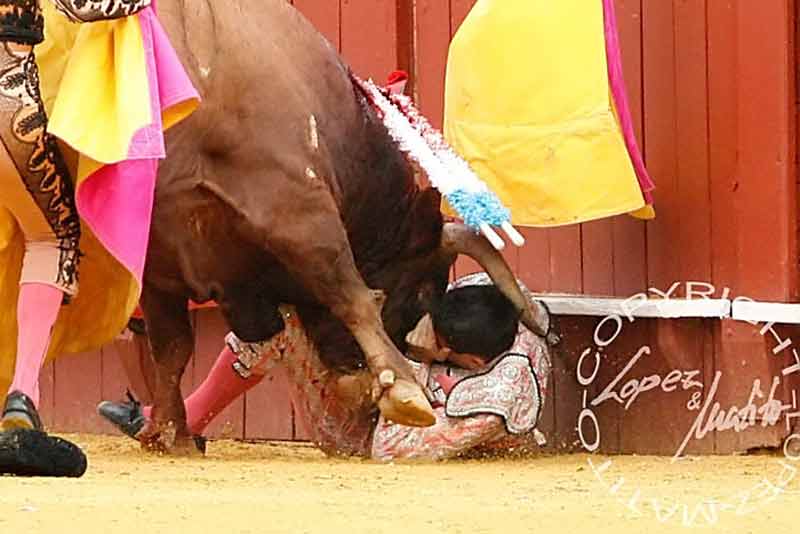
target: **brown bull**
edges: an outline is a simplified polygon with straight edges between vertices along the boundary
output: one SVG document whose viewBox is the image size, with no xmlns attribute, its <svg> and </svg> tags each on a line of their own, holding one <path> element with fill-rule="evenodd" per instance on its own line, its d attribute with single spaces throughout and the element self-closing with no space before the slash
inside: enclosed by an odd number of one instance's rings
<svg viewBox="0 0 800 534">
<path fill-rule="evenodd" d="M 205 101 L 198 112 L 168 133 L 168 156 L 160 170 L 142 302 L 157 371 L 152 422 L 143 432 L 145 439 L 165 448 L 189 442 L 179 383 L 192 349 L 192 331 L 186 300 L 217 301 L 231 329 L 244 341 L 262 341 L 280 332 L 284 325 L 276 306 L 282 302 L 294 304 L 327 365 L 347 371 L 367 365 L 383 389 L 378 405 L 386 417 L 405 424 L 426 425 L 433 421 L 431 409 L 401 354 L 405 335 L 445 290 L 449 270 L 458 253 L 467 253 L 478 260 L 523 313 L 523 322 L 536 329 L 534 317 L 501 256 L 480 236 L 458 224 L 445 224 L 439 209 L 440 197 L 434 190 L 419 188 L 405 159 L 366 100 L 354 89 L 347 67 L 329 43 L 286 0 L 230 0 L 226 2 L 161 0 L 158 9 L 163 23 Z"/>
</svg>

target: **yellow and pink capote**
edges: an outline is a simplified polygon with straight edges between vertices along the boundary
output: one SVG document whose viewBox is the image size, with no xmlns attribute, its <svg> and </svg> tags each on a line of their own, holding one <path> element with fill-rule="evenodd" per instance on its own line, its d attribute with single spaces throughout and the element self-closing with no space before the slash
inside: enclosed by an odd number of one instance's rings
<svg viewBox="0 0 800 534">
<path fill-rule="evenodd" d="M 643 218 L 653 218 L 651 191 L 655 187 L 648 176 L 636 141 L 624 85 L 613 0 L 478 0 L 451 42 L 447 68 L 444 127 L 446 139 L 511 211 L 514 225 L 549 227 L 570 224 L 626 213 Z"/>
<path fill-rule="evenodd" d="M 43 98 L 51 120 L 47 129 L 77 154 L 76 199 L 83 230 L 79 294 L 69 306 L 63 307 L 50 345 L 49 356 L 93 350 L 120 334 L 139 300 L 151 218 L 158 161 L 165 157 L 164 131 L 194 112 L 200 100 L 155 14 L 154 7 L 148 7 L 136 15 L 123 19 L 78 25 L 71 23 L 45 2 L 46 39 L 36 50 L 40 70 Z M 0 391 L 5 391 L 12 377 L 16 342 L 16 305 L 24 245 L 22 236 L 11 214 L 0 207 Z"/>
</svg>

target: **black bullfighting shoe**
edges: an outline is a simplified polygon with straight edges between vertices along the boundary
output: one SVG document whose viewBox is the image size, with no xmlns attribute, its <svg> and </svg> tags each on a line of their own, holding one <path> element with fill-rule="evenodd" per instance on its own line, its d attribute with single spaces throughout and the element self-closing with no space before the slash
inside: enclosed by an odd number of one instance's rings
<svg viewBox="0 0 800 534">
<path fill-rule="evenodd" d="M 26 395 L 18 391 L 14 391 L 9 393 L 6 399 L 0 424 L 0 431 L 8 431 L 16 429 L 24 429 L 42 431 L 43 427 L 42 423 L 36 408 L 32 400 Z"/>
<path fill-rule="evenodd" d="M 27 395 L 15 390 L 6 399 L 0 424 L 0 475 L 7 475 L 45 477 L 81 477 L 87 469 L 87 459 L 80 447 L 66 440 L 46 434 L 43 429 L 40 417 L 32 400 Z"/>
<path fill-rule="evenodd" d="M 98 414 L 104 418 L 126 435 L 134 439 L 138 440 L 137 436 L 144 426 L 147 420 L 143 413 L 140 402 L 127 390 L 128 402 L 118 402 L 104 401 L 99 404 L 97 408 Z M 203 436 L 192 436 L 196 448 L 204 455 L 207 449 L 207 439 Z"/>
<path fill-rule="evenodd" d="M 125 395 L 129 398 L 128 402 L 119 402 L 103 401 L 97 407 L 97 411 L 99 415 L 107 420 L 126 435 L 134 439 L 144 426 L 147 420 L 142 411 L 140 402 L 134 398 L 129 390 Z"/>
<path fill-rule="evenodd" d="M 0 475 L 11 475 L 27 477 L 64 477 L 79 478 L 86 472 L 88 464 L 86 456 L 78 446 L 64 439 L 49 435 L 41 431 L 22 428 L 17 428 L 12 430 L 0 432 Z"/>
</svg>

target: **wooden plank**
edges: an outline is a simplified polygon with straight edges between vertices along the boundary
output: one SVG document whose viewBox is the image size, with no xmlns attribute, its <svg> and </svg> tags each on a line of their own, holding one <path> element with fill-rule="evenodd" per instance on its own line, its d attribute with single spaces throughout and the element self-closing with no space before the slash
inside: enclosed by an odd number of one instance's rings
<svg viewBox="0 0 800 534">
<path fill-rule="evenodd" d="M 196 336 L 194 366 L 192 377 L 193 391 L 204 381 L 224 346 L 224 336 L 228 333 L 229 329 L 219 310 L 202 310 L 197 312 L 196 321 Z M 211 422 L 204 433 L 207 437 L 236 438 L 244 438 L 244 395 L 234 401 Z"/>
<path fill-rule="evenodd" d="M 550 259 L 550 291 L 560 292 L 577 293 L 583 292 L 582 281 L 582 272 L 583 268 L 581 251 L 581 229 L 579 225 L 571 225 L 547 230 L 549 241 Z"/>
<path fill-rule="evenodd" d="M 668 299 L 652 298 L 647 300 L 603 297 L 595 297 L 579 295 L 542 294 L 536 293 L 537 298 L 546 304 L 553 315 L 602 317 L 610 315 L 618 315 L 622 317 L 658 318 L 727 318 L 731 316 L 731 301 L 727 299 Z"/>
<path fill-rule="evenodd" d="M 736 289 L 751 298 L 760 300 L 787 301 L 797 300 L 797 180 L 795 163 L 796 135 L 794 120 L 794 51 L 787 46 L 793 39 L 793 2 L 766 2 L 757 9 L 740 7 L 737 13 L 738 59 L 738 193 L 742 201 L 742 208 L 739 212 L 739 267 L 740 279 Z"/>
<path fill-rule="evenodd" d="M 531 291 L 540 292 L 549 292 L 551 288 L 550 263 L 550 243 L 547 230 L 538 228 L 519 228 L 526 240 L 526 244 L 520 249 L 519 254 L 518 275 Z"/>
<path fill-rule="evenodd" d="M 738 288 L 738 243 L 737 236 L 739 232 L 737 160 L 738 123 L 734 118 L 738 111 L 738 73 L 736 20 L 740 3 L 712 1 L 708 4 L 708 101 L 710 209 L 713 233 L 712 246 L 712 281 L 716 288 Z"/>
<path fill-rule="evenodd" d="M 415 89 L 416 101 L 420 110 L 431 122 L 437 128 L 441 128 L 442 124 L 444 108 L 444 91 L 447 57 L 450 39 L 450 12 L 448 4 L 440 0 L 417 0 L 415 4 L 416 39 Z"/>
<path fill-rule="evenodd" d="M 712 245 L 712 281 L 717 288 L 730 287 L 734 292 L 733 296 L 750 295 L 754 288 L 750 281 L 751 274 L 742 268 L 741 253 L 763 258 L 770 257 L 763 250 L 764 241 L 759 238 L 757 250 L 741 238 L 749 232 L 743 227 L 750 224 L 746 215 L 747 210 L 755 210 L 749 217 L 768 208 L 750 205 L 742 186 L 743 181 L 759 182 L 766 177 L 740 174 L 740 128 L 746 127 L 738 117 L 743 112 L 753 120 L 760 107 L 749 95 L 740 102 L 743 73 L 740 67 L 740 46 L 747 46 L 738 29 L 740 16 L 752 16 L 752 10 L 742 3 L 710 1 L 708 10 L 709 174 L 713 236 Z M 717 396 L 724 407 L 745 402 L 754 378 L 769 380 L 776 370 L 761 340 L 754 338 L 754 326 L 729 321 L 715 325 L 713 330 L 715 357 L 707 372 L 706 381 L 710 385 L 717 370 L 723 375 L 722 387 Z M 777 442 L 774 430 L 751 430 L 744 436 L 719 432 L 715 438 L 715 449 L 719 454 Z M 733 302 L 732 316 L 736 318 L 755 318 L 750 312 L 755 309 Z M 768 269 L 774 269 L 775 264 L 772 260 L 761 262 Z M 758 315 L 772 315 L 762 308 Z M 764 276 L 763 271 L 754 275 Z"/>
<path fill-rule="evenodd" d="M 417 40 L 415 25 L 415 0 L 396 0 L 396 32 L 397 36 L 396 49 L 396 61 L 397 69 L 405 71 L 409 75 L 408 90 L 408 94 L 413 94 L 413 87 L 416 82 L 416 76 L 417 72 L 416 63 L 416 38 Z"/>
<path fill-rule="evenodd" d="M 629 103 L 639 148 L 646 154 L 643 131 L 643 105 L 642 40 L 642 0 L 616 0 L 616 10 L 621 47 L 623 66 Z M 647 288 L 647 270 L 645 236 L 645 223 L 630 216 L 612 218 L 613 233 L 614 295 L 619 296 L 629 296 L 642 291 Z"/>
<path fill-rule="evenodd" d="M 798 131 L 798 125 L 800 125 L 800 68 L 797 68 L 797 62 L 800 57 L 800 2 L 795 2 L 794 17 L 794 25 L 795 29 L 793 39 L 790 44 L 790 49 L 795 67 L 795 72 L 793 92 L 795 96 L 794 107 L 794 127 L 793 134 L 796 140 L 800 134 Z M 800 392 L 800 373 L 795 373 L 788 377 L 786 386 L 792 389 L 790 398 L 795 398 L 800 402 L 798 392 Z M 795 152 L 795 159 L 796 163 L 795 167 L 796 179 L 800 188 L 800 156 Z M 796 433 L 800 430 L 800 421 L 795 421 L 792 425 L 791 430 Z M 800 334 L 797 328 L 792 327 L 787 330 L 794 333 L 795 339 L 800 339 Z M 797 195 L 796 204 L 796 209 L 800 218 L 800 195 Z M 800 240 L 800 225 L 799 224 L 795 232 L 797 240 Z M 800 251 L 795 249 L 794 253 L 800 255 Z M 800 259 L 800 258 L 795 261 L 795 266 Z"/>
<path fill-rule="evenodd" d="M 397 10 L 396 0 L 343 0 L 341 7 L 341 51 L 355 73 L 363 77 L 370 77 L 382 83 L 390 72 L 396 69 L 398 65 Z"/>
<path fill-rule="evenodd" d="M 766 302 L 734 301 L 732 307 L 732 318 L 740 321 L 771 322 L 786 324 L 800 324 L 800 304 L 791 304 Z"/>
<path fill-rule="evenodd" d="M 647 271 L 645 223 L 628 216 L 623 217 L 615 217 L 612 222 L 613 228 L 613 261 L 614 295 L 621 297 L 628 297 L 646 290 L 647 286 Z"/>
<path fill-rule="evenodd" d="M 341 8 L 339 0 L 326 0 L 323 2 L 316 0 L 293 0 L 294 6 L 306 16 L 309 20 L 333 45 L 337 50 L 341 50 L 340 19 L 341 21 Z"/>
<path fill-rule="evenodd" d="M 103 433 L 109 430 L 96 413 L 96 407 L 101 399 L 102 375 L 102 360 L 101 355 L 98 351 L 86 353 L 64 356 L 54 362 L 54 412 L 53 431 L 61 432 Z"/>
<path fill-rule="evenodd" d="M 289 394 L 288 376 L 285 367 L 279 366 L 267 375 L 261 383 L 246 393 L 245 398 L 245 438 L 252 439 L 290 440 L 295 438 L 293 431 L 293 418 L 292 407 Z"/>
<path fill-rule="evenodd" d="M 709 394 L 708 389 L 715 379 L 716 372 L 718 371 L 718 361 L 727 348 L 723 343 L 723 338 L 722 333 L 724 326 L 728 321 L 715 321 L 710 326 L 710 337 L 709 341 L 710 345 L 711 359 L 704 361 L 703 378 L 703 382 L 710 386 L 704 386 L 703 400 L 707 402 Z M 714 451 L 718 451 L 717 433 L 715 432 L 708 438 L 707 443 L 710 443 Z"/>
<path fill-rule="evenodd" d="M 711 281 L 711 230 L 709 181 L 707 56 L 706 7 L 707 0 L 694 0 L 690 2 L 675 2 L 674 20 L 675 30 L 675 75 L 677 107 L 675 111 L 677 137 L 675 146 L 678 166 L 676 197 L 672 206 L 679 210 L 677 214 L 678 226 L 662 237 L 675 240 L 671 245 L 680 244 L 674 257 L 679 257 L 678 272 L 674 273 L 673 280 L 697 281 Z"/>
<path fill-rule="evenodd" d="M 673 1 L 661 1 L 657 2 L 642 2 L 643 41 L 643 77 L 645 113 L 644 118 L 645 143 L 647 148 L 646 161 L 650 173 L 658 186 L 657 218 L 647 224 L 647 253 L 648 281 L 650 285 L 662 289 L 670 286 L 678 274 L 679 268 L 675 231 L 680 225 L 679 213 L 687 207 L 678 196 L 677 177 L 677 147 L 675 76 L 676 69 Z"/>
<path fill-rule="evenodd" d="M 612 219 L 605 219 L 581 224 L 581 239 L 582 289 L 585 294 L 614 296 L 614 274 L 615 270 L 614 257 L 614 224 Z"/>
<path fill-rule="evenodd" d="M 792 3 L 771 2 L 756 10 L 739 4 L 733 12 L 718 9 L 719 18 L 712 27 L 710 45 L 718 47 L 711 68 L 724 75 L 735 67 L 736 95 L 713 86 L 727 107 L 735 109 L 734 117 L 736 136 L 726 141 L 736 143 L 734 152 L 728 147 L 728 153 L 736 155 L 734 190 L 737 200 L 732 211 L 727 197 L 720 202 L 721 218 L 725 207 L 737 221 L 735 249 L 728 237 L 721 241 L 727 250 L 736 250 L 736 284 L 734 289 L 737 294 L 760 300 L 785 302 L 797 299 L 797 224 L 794 104 L 794 51 L 791 47 L 795 14 Z M 769 346 L 758 330 L 745 323 L 732 322 L 723 324 L 717 340 L 716 370 L 725 377 L 718 394 L 723 405 L 746 403 L 755 379 L 766 385 L 780 373 L 780 365 L 776 358 L 769 357 Z M 769 428 L 750 431 L 744 434 L 717 433 L 717 453 L 778 443 L 780 430 Z M 715 162 L 715 177 L 724 180 L 731 167 Z M 734 45 L 736 56 L 719 55 L 720 46 Z M 736 38 L 734 42 L 721 40 L 722 31 L 730 31 Z M 720 121 L 713 139 L 720 139 L 719 129 L 725 126 L 714 112 L 713 118 Z M 734 270 L 727 265 L 722 274 L 728 276 Z"/>
</svg>

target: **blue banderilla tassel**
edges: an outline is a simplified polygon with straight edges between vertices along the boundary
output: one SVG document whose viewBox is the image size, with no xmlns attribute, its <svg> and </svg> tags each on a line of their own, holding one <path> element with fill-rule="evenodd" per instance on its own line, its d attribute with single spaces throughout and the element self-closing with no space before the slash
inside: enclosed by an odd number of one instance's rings
<svg viewBox="0 0 800 534">
<path fill-rule="evenodd" d="M 491 191 L 471 192 L 461 189 L 457 189 L 449 194 L 445 195 L 449 203 L 463 220 L 465 224 L 477 230 L 483 223 L 493 226 L 502 226 L 504 222 L 509 222 L 511 217 L 509 209 L 505 207 L 495 193 Z"/>
</svg>

